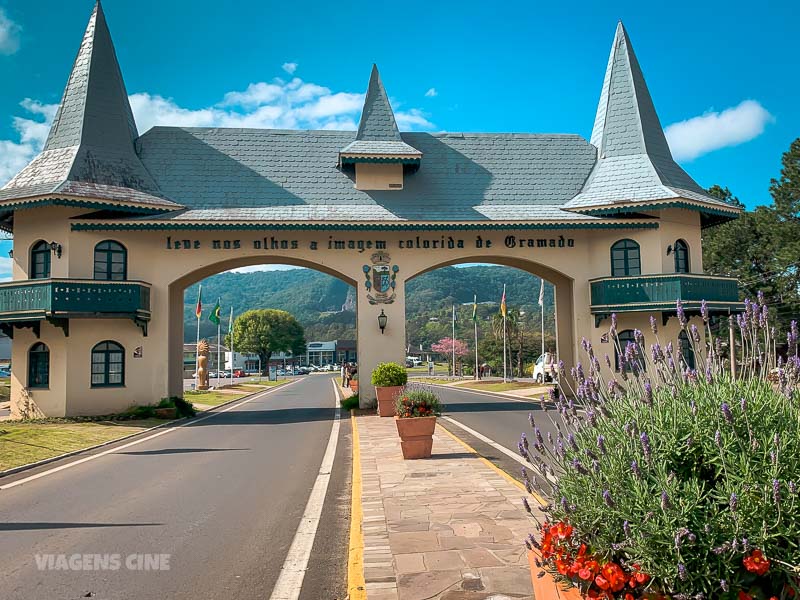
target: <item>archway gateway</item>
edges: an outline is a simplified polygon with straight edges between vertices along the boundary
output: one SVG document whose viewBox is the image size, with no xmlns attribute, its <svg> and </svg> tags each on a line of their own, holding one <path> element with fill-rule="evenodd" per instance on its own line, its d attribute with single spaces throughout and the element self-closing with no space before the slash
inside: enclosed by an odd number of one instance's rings
<svg viewBox="0 0 800 600">
<path fill-rule="evenodd" d="M 139 137 L 101 6 L 95 7 L 44 150 L 0 191 L 0 226 L 14 234 L 13 282 L 0 285 L 0 329 L 13 336 L 12 407 L 14 414 L 72 415 L 109 413 L 182 393 L 182 293 L 187 284 L 226 269 L 260 263 L 279 263 L 313 267 L 351 283 L 357 289 L 359 370 L 362 403 L 375 396 L 368 376 L 377 362 L 405 359 L 405 281 L 438 266 L 468 261 L 507 264 L 541 275 L 556 285 L 559 356 L 569 367 L 577 361 L 576 338 L 585 337 L 602 349 L 605 318 L 617 312 L 620 329 L 646 329 L 648 314 L 657 313 L 668 334 L 675 337 L 674 300 L 682 298 L 688 312 L 696 315 L 703 298 L 712 312 L 726 313 L 739 308 L 736 281 L 702 274 L 701 228 L 737 217 L 737 209 L 707 195 L 673 160 L 625 29 L 617 27 L 590 142 L 576 135 L 400 133 L 377 69 L 373 66 L 358 132 L 156 127 Z M 92 384 L 92 351 L 101 341 L 122 349 L 124 373 L 100 386 Z M 681 273 L 669 251 L 681 240 Z M 382 332 L 376 320 L 381 311 L 388 319 Z M 31 381 L 29 361 L 36 361 L 36 382 Z M 37 349 L 44 343 L 49 360 Z"/>
</svg>

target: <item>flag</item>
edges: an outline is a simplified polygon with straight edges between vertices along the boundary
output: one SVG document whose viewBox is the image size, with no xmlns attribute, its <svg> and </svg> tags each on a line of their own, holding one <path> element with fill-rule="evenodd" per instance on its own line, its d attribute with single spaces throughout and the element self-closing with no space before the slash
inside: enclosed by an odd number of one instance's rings
<svg viewBox="0 0 800 600">
<path fill-rule="evenodd" d="M 221 310 L 219 298 L 208 317 L 209 321 L 210 321 L 216 325 L 219 325 L 221 322 Z"/>
<path fill-rule="evenodd" d="M 507 314 L 506 295 L 505 284 L 501 301 L 500 310 L 500 311 L 504 318 L 508 315 Z"/>
<path fill-rule="evenodd" d="M 198 320 L 201 318 L 202 312 L 202 299 L 201 301 L 202 293 L 202 286 L 199 287 L 199 288 L 197 301 L 195 313 Z"/>
<path fill-rule="evenodd" d="M 539 294 L 538 303 L 540 307 L 543 307 L 544 303 L 544 281 L 545 280 L 541 279 L 540 291 Z"/>
<path fill-rule="evenodd" d="M 233 330 L 233 321 L 234 323 L 233 307 L 231 307 L 230 318 L 229 317 L 228 330 L 228 334 L 232 336 Z"/>
<path fill-rule="evenodd" d="M 477 296 L 475 293 L 474 298 L 472 314 L 472 318 L 473 322 L 477 322 Z"/>
</svg>

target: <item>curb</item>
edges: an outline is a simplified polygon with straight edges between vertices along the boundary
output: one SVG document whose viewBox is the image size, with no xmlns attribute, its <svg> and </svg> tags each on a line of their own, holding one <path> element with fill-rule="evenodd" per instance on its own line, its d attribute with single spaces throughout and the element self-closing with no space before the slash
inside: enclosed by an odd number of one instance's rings
<svg viewBox="0 0 800 600">
<path fill-rule="evenodd" d="M 364 569 L 364 548 L 362 519 L 363 515 L 361 502 L 362 488 L 359 437 L 355 410 L 351 408 L 352 450 L 352 473 L 351 486 L 352 490 L 350 534 L 348 557 L 348 600 L 366 600 L 367 596 Z"/>
<path fill-rule="evenodd" d="M 74 456 L 126 440 L 152 431 L 170 426 L 190 420 L 193 417 L 181 417 L 183 418 L 171 420 L 125 436 L 83 448 L 75 450 L 28 464 L 17 466 L 0 472 L 0 479 L 15 474 L 52 463 L 62 459 Z M 265 389 L 225 402 L 205 411 L 199 411 L 200 414 L 208 414 L 218 409 L 229 405 L 235 402 L 240 401 L 268 390 Z M 281 386 L 272 386 L 271 390 L 280 387 L 285 384 L 281 384 Z"/>
</svg>

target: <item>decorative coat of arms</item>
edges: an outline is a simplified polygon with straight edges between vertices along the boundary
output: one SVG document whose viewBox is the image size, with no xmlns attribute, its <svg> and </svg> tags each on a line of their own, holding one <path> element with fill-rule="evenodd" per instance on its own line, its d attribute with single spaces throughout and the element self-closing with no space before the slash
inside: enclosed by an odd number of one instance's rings
<svg viewBox="0 0 800 600">
<path fill-rule="evenodd" d="M 365 277 L 365 286 L 367 290 L 367 298 L 370 304 L 392 304 L 395 298 L 396 276 L 399 270 L 398 265 L 390 265 L 390 257 L 388 253 L 382 251 L 378 251 L 371 256 L 372 265 L 364 265 L 363 270 Z"/>
</svg>

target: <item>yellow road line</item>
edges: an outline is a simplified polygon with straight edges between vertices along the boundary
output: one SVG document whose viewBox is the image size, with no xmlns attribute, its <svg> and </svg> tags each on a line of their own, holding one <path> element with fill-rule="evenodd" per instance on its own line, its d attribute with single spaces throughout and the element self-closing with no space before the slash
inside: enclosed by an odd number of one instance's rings
<svg viewBox="0 0 800 600">
<path fill-rule="evenodd" d="M 441 423 L 437 422 L 437 426 L 442 429 L 445 433 L 468 450 L 471 453 L 475 454 L 477 458 L 490 468 L 522 490 L 527 492 L 524 485 L 509 474 L 484 457 L 468 444 L 444 427 Z M 541 496 L 534 491 L 529 492 L 542 507 L 549 503 Z"/>
<path fill-rule="evenodd" d="M 364 573 L 364 565 L 363 561 L 364 547 L 362 524 L 362 506 L 361 502 L 362 486 L 360 456 L 359 437 L 354 408 L 351 410 L 352 440 L 352 492 L 350 533 L 348 563 L 348 588 L 349 600 L 366 600 L 367 596 Z"/>
</svg>

